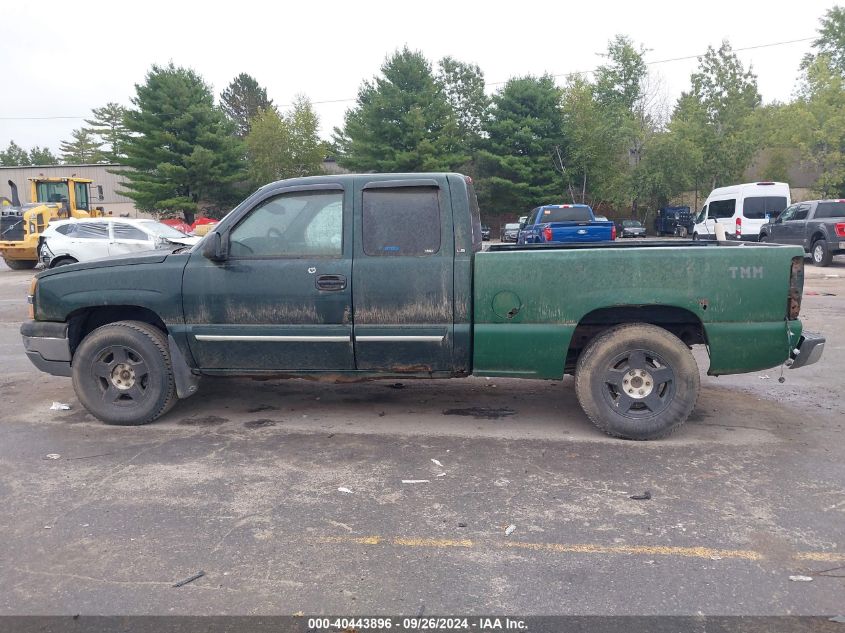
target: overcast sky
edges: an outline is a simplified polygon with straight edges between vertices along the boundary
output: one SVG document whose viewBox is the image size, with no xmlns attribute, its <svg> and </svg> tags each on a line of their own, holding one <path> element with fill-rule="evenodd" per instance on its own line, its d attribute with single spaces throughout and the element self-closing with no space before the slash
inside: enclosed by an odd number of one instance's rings
<svg viewBox="0 0 845 633">
<path fill-rule="evenodd" d="M 421 50 L 433 62 L 446 55 L 480 65 L 489 84 L 523 74 L 561 74 L 592 69 L 601 62 L 608 39 L 621 32 L 648 48 L 647 61 L 697 55 L 727 38 L 736 49 L 815 36 L 819 18 L 835 3 L 817 0 L 786 1 L 662 1 L 512 2 L 408 1 L 281 2 L 148 0 L 140 2 L 85 1 L 72 4 L 50 0 L 2 0 L 0 131 L 0 149 L 13 140 L 27 149 L 36 144 L 57 148 L 95 107 L 113 101 L 126 105 L 151 64 L 172 62 L 197 70 L 218 94 L 240 71 L 255 76 L 278 105 L 288 104 L 300 92 L 316 102 L 354 98 L 361 81 L 376 74 L 386 55 L 404 45 Z M 809 49 L 809 41 L 740 52 L 740 59 L 754 67 L 764 101 L 788 100 L 793 92 L 801 58 Z M 661 76 L 670 104 L 687 87 L 696 59 L 650 65 Z M 315 104 L 326 139 L 353 102 Z M 45 120 L 10 120 L 16 117 L 80 117 Z"/>
</svg>

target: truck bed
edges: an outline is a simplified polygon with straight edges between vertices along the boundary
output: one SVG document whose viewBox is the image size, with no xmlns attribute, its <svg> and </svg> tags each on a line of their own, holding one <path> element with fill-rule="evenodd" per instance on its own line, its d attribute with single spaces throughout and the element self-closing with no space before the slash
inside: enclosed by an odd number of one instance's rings
<svg viewBox="0 0 845 633">
<path fill-rule="evenodd" d="M 740 247 L 759 247 L 772 246 L 770 244 L 730 241 L 721 242 L 700 240 L 667 240 L 654 240 L 630 242 L 615 241 L 609 242 L 569 243 L 503 244 L 505 243 L 488 245 L 485 250 L 491 252 L 514 251 L 578 250 L 591 249 L 624 249 L 682 247 L 692 247 L 697 248 L 721 246 Z"/>
</svg>

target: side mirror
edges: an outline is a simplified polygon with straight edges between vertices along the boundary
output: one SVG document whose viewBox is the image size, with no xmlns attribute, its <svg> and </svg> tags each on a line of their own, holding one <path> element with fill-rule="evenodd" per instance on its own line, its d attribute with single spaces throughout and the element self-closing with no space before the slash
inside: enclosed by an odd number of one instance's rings
<svg viewBox="0 0 845 633">
<path fill-rule="evenodd" d="M 223 239 L 220 233 L 216 231 L 209 233 L 203 241 L 202 255 L 212 261 L 219 262 L 227 260 L 227 254 Z"/>
<path fill-rule="evenodd" d="M 519 225 L 519 229 L 521 230 L 525 229 L 527 222 L 520 222 Z"/>
</svg>

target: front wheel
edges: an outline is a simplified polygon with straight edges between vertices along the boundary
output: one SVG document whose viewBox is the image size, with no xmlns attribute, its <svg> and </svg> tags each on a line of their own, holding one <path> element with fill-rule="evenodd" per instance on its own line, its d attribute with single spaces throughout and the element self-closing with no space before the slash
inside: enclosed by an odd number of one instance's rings
<svg viewBox="0 0 845 633">
<path fill-rule="evenodd" d="M 769 239 L 767 235 L 762 233 L 760 233 L 758 241 L 761 243 L 765 243 L 769 242 Z"/>
<path fill-rule="evenodd" d="M 121 321 L 100 327 L 85 337 L 73 355 L 72 374 L 74 390 L 82 405 L 96 417 L 109 424 L 124 425 L 139 425 L 151 422 L 167 412 L 176 401 L 175 386 L 167 340 L 163 332 L 151 325 L 136 321 Z"/>
<path fill-rule="evenodd" d="M 828 246 L 827 241 L 823 239 L 814 241 L 811 252 L 812 258 L 814 265 L 821 267 L 825 267 L 830 265 L 833 256 Z"/>
<path fill-rule="evenodd" d="M 628 324 L 614 327 L 604 332 L 591 341 L 578 360 L 575 377 L 576 394 L 585 413 L 597 427 L 612 436 L 635 440 L 650 440 L 666 436 L 685 422 L 696 403 L 700 386 L 698 367 L 688 347 L 673 334 L 662 328 L 648 324 Z"/>
<path fill-rule="evenodd" d="M 5 263 L 11 270 L 29 270 L 34 269 L 37 264 L 37 260 L 19 260 L 7 259 L 3 258 Z"/>
</svg>

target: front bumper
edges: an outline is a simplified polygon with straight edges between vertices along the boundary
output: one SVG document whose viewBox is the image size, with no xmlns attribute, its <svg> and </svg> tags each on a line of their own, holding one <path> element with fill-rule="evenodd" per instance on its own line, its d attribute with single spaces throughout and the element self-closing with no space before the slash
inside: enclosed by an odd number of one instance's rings
<svg viewBox="0 0 845 633">
<path fill-rule="evenodd" d="M 822 355 L 825 343 L 825 338 L 821 335 L 804 331 L 798 343 L 790 355 L 793 361 L 789 368 L 795 369 L 818 362 Z"/>
<path fill-rule="evenodd" d="M 44 372 L 58 376 L 71 376 L 71 355 L 66 323 L 39 321 L 30 320 L 23 323 L 20 329 L 26 354 L 35 367 Z"/>
</svg>

